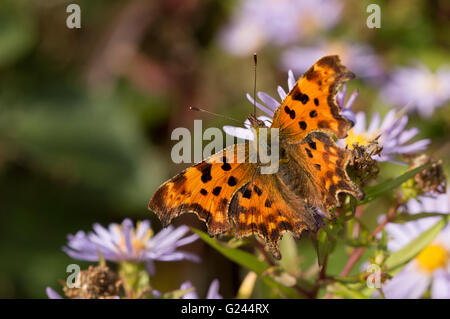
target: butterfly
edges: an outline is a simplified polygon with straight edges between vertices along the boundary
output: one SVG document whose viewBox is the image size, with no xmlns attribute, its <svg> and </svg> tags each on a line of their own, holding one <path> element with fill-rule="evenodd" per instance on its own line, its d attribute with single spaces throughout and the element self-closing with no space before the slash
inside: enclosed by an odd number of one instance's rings
<svg viewBox="0 0 450 319">
<path fill-rule="evenodd" d="M 320 226 L 320 212 L 328 218 L 332 218 L 331 210 L 340 205 L 344 193 L 363 200 L 364 193 L 349 177 L 346 168 L 351 153 L 335 144 L 334 137 L 343 139 L 354 124 L 340 114 L 340 109 L 336 102 L 336 93 L 341 84 L 356 76 L 342 65 L 338 56 L 334 55 L 321 58 L 305 72 L 275 111 L 270 128 L 279 128 L 279 170 L 272 174 L 260 174 L 260 162 L 239 161 L 238 157 L 249 152 L 249 143 L 237 143 L 193 166 L 180 173 L 160 186 L 151 198 L 148 206 L 166 226 L 176 217 L 187 212 L 195 213 L 199 219 L 205 222 L 210 236 L 216 236 L 227 233 L 234 233 L 236 239 L 256 234 L 264 240 L 266 249 L 277 259 L 281 258 L 278 243 L 284 232 L 290 232 L 298 239 L 304 230 L 316 232 Z M 258 120 L 253 114 L 248 117 L 254 129 L 265 127 L 265 123 Z"/>
</svg>

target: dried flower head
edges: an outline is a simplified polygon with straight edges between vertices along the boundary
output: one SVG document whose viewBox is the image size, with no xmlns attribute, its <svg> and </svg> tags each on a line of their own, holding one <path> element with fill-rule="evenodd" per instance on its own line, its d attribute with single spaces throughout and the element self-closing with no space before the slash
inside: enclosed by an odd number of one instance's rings
<svg viewBox="0 0 450 319">
<path fill-rule="evenodd" d="M 363 186 L 367 184 L 369 180 L 377 178 L 379 173 L 379 167 L 378 162 L 374 157 L 381 154 L 382 148 L 378 142 L 378 137 L 364 145 L 354 144 L 351 150 L 351 157 L 347 167 L 348 172 L 352 179 L 359 182 L 360 185 Z"/>
<path fill-rule="evenodd" d="M 86 299 L 112 299 L 117 298 L 121 284 L 121 283 L 117 274 L 109 269 L 104 263 L 95 267 L 91 265 L 88 269 L 80 272 L 78 278 L 78 288 L 75 287 L 71 288 L 67 286 L 63 288 L 65 295 L 69 298 L 73 299 L 77 298 Z"/>
<path fill-rule="evenodd" d="M 422 193 L 427 193 L 429 192 L 437 194 L 442 194 L 446 193 L 446 177 L 443 170 L 442 165 L 442 160 L 437 161 L 431 157 L 422 153 L 421 155 L 412 155 L 407 157 L 410 164 L 410 168 L 413 169 L 429 163 L 435 162 L 432 165 L 416 175 L 414 179 L 416 186 Z"/>
</svg>

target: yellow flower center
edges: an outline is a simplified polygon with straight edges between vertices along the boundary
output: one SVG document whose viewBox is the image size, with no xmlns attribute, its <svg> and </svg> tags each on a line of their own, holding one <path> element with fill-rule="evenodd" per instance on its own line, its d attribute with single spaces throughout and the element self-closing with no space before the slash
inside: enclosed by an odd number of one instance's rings
<svg viewBox="0 0 450 319">
<path fill-rule="evenodd" d="M 363 145 L 368 145 L 371 139 L 365 133 L 355 134 L 352 128 L 348 133 L 348 135 L 346 139 L 346 143 L 349 148 L 351 149 L 355 148 L 353 146 L 354 144 Z"/>
<path fill-rule="evenodd" d="M 446 266 L 448 261 L 448 254 L 446 250 L 442 245 L 436 244 L 429 245 L 423 250 L 420 253 L 416 258 L 418 262 L 419 267 L 423 270 L 430 273 L 439 268 Z"/>
<path fill-rule="evenodd" d="M 133 248 L 133 252 L 136 257 L 138 257 L 142 251 L 146 250 L 146 244 L 149 239 L 153 236 L 153 231 L 149 228 L 145 234 L 145 235 L 140 238 L 137 238 L 135 229 L 132 229 L 130 234 L 131 244 Z M 117 226 L 120 233 L 120 238 L 118 243 L 116 244 L 118 245 L 121 252 L 125 252 L 127 249 L 124 235 L 122 225 L 118 225 L 120 226 Z M 139 221 L 137 224 L 137 229 L 139 226 Z"/>
</svg>

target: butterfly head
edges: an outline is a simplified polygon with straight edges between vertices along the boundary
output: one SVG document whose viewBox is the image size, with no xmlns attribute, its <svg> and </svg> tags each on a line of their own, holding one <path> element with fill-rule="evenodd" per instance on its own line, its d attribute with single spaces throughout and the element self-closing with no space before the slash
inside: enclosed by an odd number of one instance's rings
<svg viewBox="0 0 450 319">
<path fill-rule="evenodd" d="M 265 122 L 257 118 L 254 114 L 250 114 L 247 118 L 249 120 L 251 127 L 257 130 L 257 129 L 262 128 L 266 128 L 268 127 Z"/>
</svg>

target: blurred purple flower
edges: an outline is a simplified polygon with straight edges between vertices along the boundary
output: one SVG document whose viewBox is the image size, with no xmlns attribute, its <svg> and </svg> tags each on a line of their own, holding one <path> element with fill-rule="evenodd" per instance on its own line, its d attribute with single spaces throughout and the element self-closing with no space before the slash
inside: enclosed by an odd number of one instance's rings
<svg viewBox="0 0 450 319">
<path fill-rule="evenodd" d="M 303 73 L 317 60 L 326 55 L 335 54 L 339 55 L 343 64 L 350 70 L 356 74 L 358 78 L 362 78 L 373 81 L 379 80 L 384 73 L 384 68 L 381 60 L 370 46 L 363 44 L 344 43 L 346 42 L 332 43 L 323 43 L 316 46 L 308 47 L 294 47 L 285 51 L 281 59 L 282 66 L 286 69 L 292 68 L 294 71 Z"/>
<path fill-rule="evenodd" d="M 432 243 L 425 248 L 418 256 L 411 261 L 396 275 L 382 287 L 384 293 L 386 298 L 405 299 L 403 298 L 413 299 L 420 298 L 431 285 L 431 298 L 436 299 L 450 299 L 450 264 L 449 260 L 450 252 L 450 225 L 447 225 L 439 234 Z M 388 243 L 388 250 L 393 252 L 401 249 L 411 242 L 441 219 L 439 216 L 434 216 L 407 222 L 403 224 L 389 224 L 385 227 L 387 234 L 390 239 Z M 442 194 L 435 197 L 430 197 L 422 196 L 417 199 L 413 199 L 408 202 L 406 210 L 409 214 L 428 213 L 443 213 L 448 214 L 450 211 L 449 196 L 449 192 Z"/>
<path fill-rule="evenodd" d="M 47 287 L 46 290 L 47 297 L 50 299 L 63 299 L 55 290 L 50 287 Z"/>
<path fill-rule="evenodd" d="M 442 66 L 434 73 L 430 71 L 424 64 L 419 64 L 414 67 L 408 67 L 398 68 L 393 72 L 390 80 L 385 86 L 382 91 L 382 95 L 392 103 L 399 106 L 410 105 L 410 109 L 416 109 L 420 116 L 427 117 L 431 116 L 436 108 L 441 106 L 450 100 L 450 66 Z"/>
<path fill-rule="evenodd" d="M 337 24 L 340 19 L 343 6 L 343 2 L 339 0 L 241 0 L 230 22 L 220 35 L 220 41 L 222 46 L 229 52 L 236 55 L 248 55 L 260 49 L 264 44 L 269 42 L 276 45 L 286 45 L 308 36 L 315 36 L 318 30 L 330 29 Z"/>
<path fill-rule="evenodd" d="M 47 287 L 46 290 L 47 297 L 50 299 L 65 299 L 53 289 L 51 287 Z M 118 296 L 113 296 L 112 299 L 120 299 L 120 297 Z M 76 298 L 79 299 L 81 298 Z"/>
<path fill-rule="evenodd" d="M 189 231 L 188 226 L 181 226 L 177 228 L 170 226 L 162 230 L 154 236 L 150 226 L 150 222 L 146 220 L 137 223 L 137 228 L 135 229 L 130 219 L 125 219 L 121 225 L 114 223 L 109 225 L 107 229 L 98 224 L 93 224 L 94 232 L 86 233 L 82 231 L 78 231 L 75 235 L 68 235 L 68 245 L 62 248 L 65 253 L 75 259 L 90 261 L 99 261 L 99 251 L 105 260 L 116 262 L 124 261 L 145 262 L 149 273 L 153 275 L 154 271 L 153 261 L 176 261 L 185 259 L 197 262 L 200 260 L 198 256 L 190 253 L 177 250 L 180 247 L 189 244 L 198 239 L 198 235 L 194 234 L 190 236 L 184 237 Z"/>
<path fill-rule="evenodd" d="M 213 280 L 209 288 L 205 299 L 222 299 L 222 297 L 219 293 L 219 282 L 217 279 Z M 199 299 L 198 295 L 195 289 L 194 290 L 185 294 L 182 298 L 185 299 Z M 180 289 L 183 290 L 189 289 L 194 287 L 190 281 L 186 281 L 181 285 Z"/>
<path fill-rule="evenodd" d="M 258 117 L 259 120 L 263 121 L 269 128 L 272 123 L 272 119 L 274 112 L 292 89 L 297 82 L 291 69 L 288 72 L 288 93 L 280 86 L 277 87 L 278 94 L 281 101 L 279 101 L 268 94 L 264 92 L 258 92 L 257 95 L 263 104 L 254 100 L 252 96 L 248 93 L 246 95 L 247 98 L 252 105 L 255 105 L 268 116 L 263 115 Z M 338 105 L 341 109 L 342 115 L 353 122 L 355 121 L 355 115 L 351 109 L 351 108 L 358 94 L 357 90 L 350 96 L 346 103 L 345 102 L 347 89 L 345 84 L 342 90 L 337 93 L 336 100 Z M 247 140 L 253 140 L 254 135 L 250 126 L 250 122 L 247 118 L 244 123 L 245 128 L 232 126 L 224 126 L 223 129 L 226 134 Z"/>
<path fill-rule="evenodd" d="M 381 118 L 378 112 L 374 112 L 370 124 L 366 128 L 366 114 L 363 112 L 358 112 L 355 117 L 355 125 L 349 132 L 346 138 L 337 142 L 340 146 L 352 148 L 354 144 L 367 145 L 371 141 L 380 136 L 378 143 L 383 149 L 381 155 L 374 155 L 373 158 L 378 161 L 384 161 L 397 162 L 394 155 L 413 153 L 423 151 L 431 141 L 429 139 L 425 139 L 414 142 L 410 144 L 406 144 L 420 131 L 416 128 L 404 130 L 408 122 L 408 116 L 404 115 L 399 117 L 395 110 L 390 110 L 380 125 Z"/>
<path fill-rule="evenodd" d="M 348 102 L 345 102 L 347 93 L 347 86 L 345 83 L 342 88 L 342 90 L 338 91 L 337 95 L 336 96 L 336 101 L 341 110 L 341 115 L 343 116 L 354 123 L 356 122 L 355 114 L 352 110 L 351 108 L 359 93 L 356 89 L 350 96 L 347 101 Z"/>
</svg>

